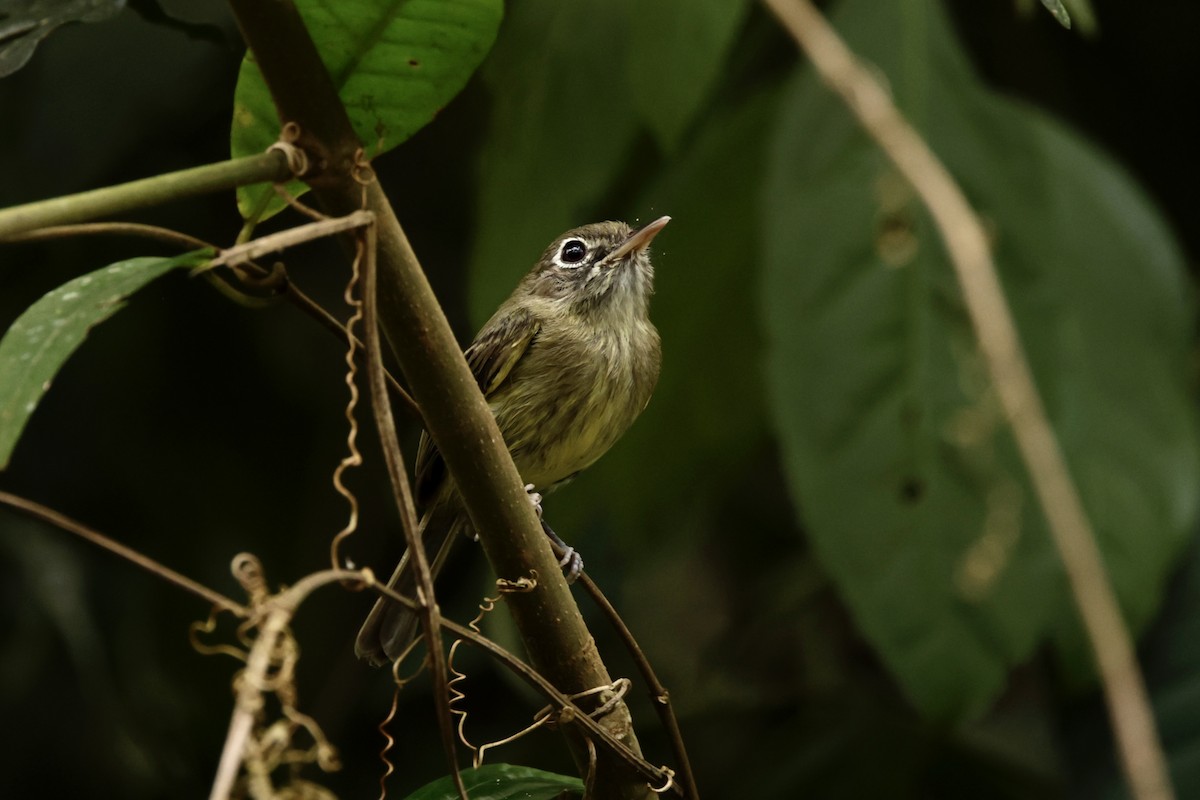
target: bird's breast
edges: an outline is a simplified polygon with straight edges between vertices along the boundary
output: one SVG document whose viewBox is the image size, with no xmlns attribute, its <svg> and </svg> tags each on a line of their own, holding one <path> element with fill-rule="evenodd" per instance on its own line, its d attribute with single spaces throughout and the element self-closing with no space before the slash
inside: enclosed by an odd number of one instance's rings
<svg viewBox="0 0 1200 800">
<path fill-rule="evenodd" d="M 502 388 L 490 397 L 490 404 L 523 480 L 544 492 L 592 464 L 615 443 L 647 405 L 658 376 L 660 360 L 659 334 L 644 319 L 632 325 L 598 327 L 563 321 L 546 322 Z"/>
</svg>

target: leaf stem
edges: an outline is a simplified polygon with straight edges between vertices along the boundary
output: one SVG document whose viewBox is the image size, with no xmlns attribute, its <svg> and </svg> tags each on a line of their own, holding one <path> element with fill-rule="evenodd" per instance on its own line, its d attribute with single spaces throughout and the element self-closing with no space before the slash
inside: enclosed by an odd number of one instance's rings
<svg viewBox="0 0 1200 800">
<path fill-rule="evenodd" d="M 42 227 L 82 222 L 100 217 L 111 217 L 141 208 L 160 205 L 169 201 L 228 189 L 253 183 L 282 181 L 293 177 L 284 153 L 273 151 L 266 153 L 187 169 L 117 185 L 7 208 L 0 210 L 0 239 Z"/>
</svg>

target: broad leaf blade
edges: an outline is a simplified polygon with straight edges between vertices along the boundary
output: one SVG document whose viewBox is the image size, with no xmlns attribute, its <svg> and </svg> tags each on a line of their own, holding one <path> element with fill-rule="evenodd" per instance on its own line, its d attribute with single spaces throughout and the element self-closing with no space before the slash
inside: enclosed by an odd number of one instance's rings
<svg viewBox="0 0 1200 800">
<path fill-rule="evenodd" d="M 405 141 L 428 122 L 462 89 L 492 45 L 503 11 L 502 0 L 415 0 L 381 3 L 370 0 L 297 0 L 298 7 L 369 157 L 374 157 Z M 230 153 L 235 157 L 262 152 L 275 141 L 281 128 L 278 116 L 258 66 L 249 52 L 243 61 L 235 93 Z M 238 189 L 238 208 L 248 218 L 273 190 L 261 185 Z M 282 209 L 282 201 L 270 199 L 264 218 Z M 295 194 L 307 190 L 297 182 L 291 188 Z"/>
<path fill-rule="evenodd" d="M 125 5 L 124 0 L 19 0 L 11 1 L 0 5 L 0 78 L 18 71 L 31 58 L 38 44 L 60 26 L 74 22 L 95 22 L 104 20 L 117 14 Z"/>
<path fill-rule="evenodd" d="M 747 7 L 746 0 L 629 0 L 628 12 L 630 23 L 628 73 L 636 107 L 666 151 L 674 151 L 687 127 L 707 97 L 720 75 L 726 54 L 738 32 Z"/>
<path fill-rule="evenodd" d="M 1086 653 L 1057 557 L 989 385 L 943 248 L 920 205 L 835 99 L 809 74 L 793 84 L 778 126 L 767 199 L 763 301 L 769 335 L 768 392 L 793 490 L 816 549 L 862 627 L 916 704 L 932 717 L 958 719 L 981 712 L 1003 686 L 1009 667 L 1028 659 L 1039 642 L 1054 634 L 1077 675 Z M 972 74 L 937 4 L 921 0 L 886 5 L 850 0 L 836 19 L 853 48 L 885 72 L 900 104 L 954 173 L 993 231 L 995 256 L 1037 380 L 1095 528 L 1128 620 L 1136 628 L 1156 609 L 1166 572 L 1195 518 L 1200 457 L 1185 377 L 1191 322 L 1179 250 L 1140 191 L 1103 156 L 1044 116 L 985 92 Z"/>
<path fill-rule="evenodd" d="M 0 342 L 0 469 L 5 468 L 25 425 L 62 366 L 84 340 L 91 328 L 116 313 L 129 295 L 171 269 L 196 266 L 212 256 L 209 252 L 199 252 L 171 258 L 149 257 L 129 259 L 79 277 L 51 291 L 31 306 L 13 323 Z"/>
<path fill-rule="evenodd" d="M 515 765 L 497 764 L 462 771 L 462 778 L 472 800 L 554 800 L 563 796 L 564 792 L 583 794 L 583 783 L 579 779 Z M 426 786 L 409 796 L 406 800 L 456 800 L 458 794 L 450 777 L 446 776 Z"/>
</svg>

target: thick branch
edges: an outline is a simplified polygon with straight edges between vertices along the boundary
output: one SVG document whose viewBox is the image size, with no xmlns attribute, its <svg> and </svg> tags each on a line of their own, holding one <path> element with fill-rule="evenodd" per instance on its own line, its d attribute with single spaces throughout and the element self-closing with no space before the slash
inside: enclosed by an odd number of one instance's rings
<svg viewBox="0 0 1200 800">
<path fill-rule="evenodd" d="M 956 273 L 989 372 L 1061 558 L 1099 668 L 1126 778 L 1137 800 L 1169 800 L 1173 793 L 1146 690 L 1130 637 L 1089 522 L 1038 393 L 994 266 L 984 228 L 947 170 L 902 115 L 873 76 L 856 61 L 852 53 L 808 0 L 764 0 L 807 54 L 825 82 L 838 94 L 925 203 L 942 237 Z"/>
<path fill-rule="evenodd" d="M 533 663 L 560 691 L 571 694 L 612 683 L 537 521 L 513 462 L 401 226 L 377 181 L 361 186 L 344 154 L 360 147 L 342 105 L 295 8 L 289 0 L 229 0 L 275 100 L 282 120 L 299 124 L 303 135 L 311 135 L 346 168 L 330 164 L 325 180 L 313 190 L 332 213 L 343 214 L 365 205 L 377 218 L 381 324 L 424 414 L 426 425 L 457 482 L 493 569 L 503 578 L 516 579 L 537 573 L 537 590 L 511 596 L 510 605 Z M 606 755 L 599 761 L 597 797 L 643 797 L 648 792 L 643 781 L 625 765 Z M 602 722 L 636 752 L 638 748 L 627 708 L 622 703 Z M 586 770 L 586 751 L 576 742 L 577 761 Z"/>
<path fill-rule="evenodd" d="M 277 150 L 266 153 L 188 169 L 85 192 L 8 208 L 0 210 L 0 241 L 9 235 L 44 227 L 81 222 L 98 218 L 116 216 L 136 209 L 160 205 L 170 201 L 256 183 L 284 181 L 293 177 L 285 155 Z"/>
</svg>

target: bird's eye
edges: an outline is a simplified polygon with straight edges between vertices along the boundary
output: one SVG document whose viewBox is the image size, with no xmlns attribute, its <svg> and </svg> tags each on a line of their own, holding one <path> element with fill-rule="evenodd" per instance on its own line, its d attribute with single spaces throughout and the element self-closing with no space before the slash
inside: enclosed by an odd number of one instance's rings
<svg viewBox="0 0 1200 800">
<path fill-rule="evenodd" d="M 560 252 L 561 261 L 567 264 L 577 264 L 585 259 L 587 252 L 587 247 L 583 241 L 576 239 L 571 239 L 564 243 Z"/>
</svg>

